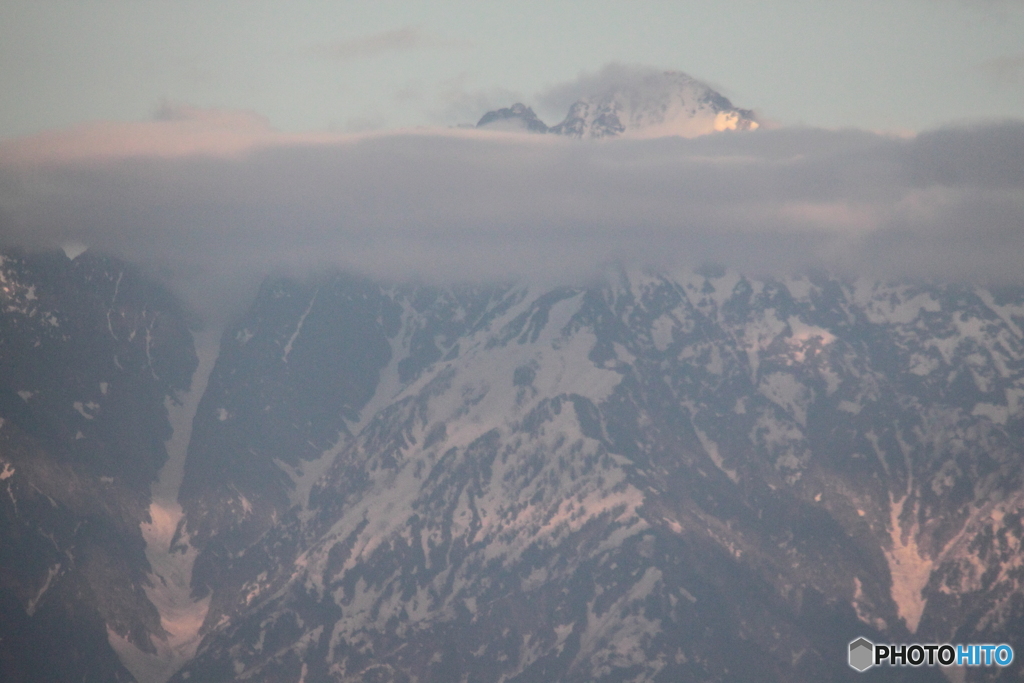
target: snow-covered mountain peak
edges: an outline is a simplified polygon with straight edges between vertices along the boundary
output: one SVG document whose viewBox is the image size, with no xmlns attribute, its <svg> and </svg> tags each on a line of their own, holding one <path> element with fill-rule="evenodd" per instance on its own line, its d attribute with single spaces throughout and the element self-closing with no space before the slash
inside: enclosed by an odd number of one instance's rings
<svg viewBox="0 0 1024 683">
<path fill-rule="evenodd" d="M 613 137 L 652 138 L 670 136 L 693 137 L 728 130 L 751 130 L 758 127 L 753 111 L 735 108 L 729 100 L 706 84 L 682 72 L 630 69 L 607 69 L 581 88 L 582 95 L 570 107 L 564 121 L 550 128 L 539 119 L 531 108 L 521 103 L 508 107 L 487 112 L 477 124 L 477 128 L 538 133 L 554 133 L 575 138 L 599 139 Z"/>
<path fill-rule="evenodd" d="M 704 83 L 682 72 L 668 71 L 646 73 L 629 81 L 609 84 L 604 90 L 580 99 L 572 105 L 565 120 L 552 128 L 552 132 L 579 138 L 601 138 L 614 136 L 633 137 L 658 137 L 674 135 L 692 137 L 725 130 L 750 130 L 758 127 L 752 111 L 737 108 L 725 97 Z"/>
</svg>

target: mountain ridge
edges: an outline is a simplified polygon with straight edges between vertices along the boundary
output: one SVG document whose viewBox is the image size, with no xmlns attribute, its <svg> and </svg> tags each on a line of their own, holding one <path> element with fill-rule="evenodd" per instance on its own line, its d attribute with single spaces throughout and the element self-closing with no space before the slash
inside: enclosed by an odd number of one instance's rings
<svg viewBox="0 0 1024 683">
<path fill-rule="evenodd" d="M 121 643 L 116 654 L 106 645 L 106 680 L 160 681 L 180 665 L 172 681 L 385 680 L 855 680 L 843 648 L 858 635 L 879 642 L 1020 642 L 1024 484 L 1020 471 L 1024 425 L 1024 289 L 848 280 L 821 273 L 785 279 L 752 279 L 724 268 L 665 272 L 612 268 L 599 281 L 576 286 L 387 284 L 343 274 L 267 280 L 249 311 L 222 334 L 215 356 L 182 335 L 183 316 L 113 259 L 52 256 L 3 260 L 4 336 L 36 352 L 0 355 L 11 367 L 3 387 L 29 403 L 51 425 L 91 425 L 114 408 L 103 401 L 122 381 L 106 350 L 104 375 L 62 388 L 28 385 L 36 358 L 59 358 L 41 336 L 56 330 L 83 351 L 130 340 L 120 364 L 146 382 L 174 381 L 161 400 L 197 401 L 178 499 L 182 517 L 172 538 L 147 532 L 150 486 L 164 474 L 154 469 L 138 479 L 136 511 L 107 542 L 108 556 L 124 558 L 129 599 L 100 592 L 73 596 L 80 545 L 69 545 L 56 574 L 45 561 L 11 584 L 18 557 L 0 556 L 3 598 L 19 608 L 2 619 L 6 634 L 28 627 L 64 604 L 94 615 L 79 638 Z M 0 403 L 0 531 L 43 553 L 66 546 L 46 516 L 69 505 L 32 494 L 56 486 L 28 464 L 37 447 L 21 416 Z M 96 283 L 97 305 L 80 309 L 87 326 L 68 327 L 50 282 L 73 267 Z M 169 568 L 189 572 L 190 596 L 163 601 Z M 936 669 L 877 669 L 886 680 L 944 680 Z M 193 646 L 180 630 L 171 635 L 172 608 L 195 616 Z M 210 378 L 190 399 L 183 395 L 201 362 Z M 90 490 L 119 475 L 105 471 L 77 475 Z M 27 660 L 4 650 L 5 671 L 16 672 Z M 125 630 L 126 615 L 156 614 Z M 185 438 L 162 427 L 159 444 Z M 49 680 L 73 680 L 55 668 Z"/>
<path fill-rule="evenodd" d="M 976 585 L 960 598 L 988 605 L 978 626 L 1008 617 L 1020 608 L 997 605 L 1019 585 L 1011 538 L 1018 535 L 1016 422 L 983 417 L 997 402 L 997 351 L 985 390 L 969 399 L 955 377 L 942 383 L 948 390 L 922 394 L 918 376 L 939 379 L 939 366 L 887 380 L 873 366 L 909 340 L 899 331 L 973 315 L 1001 330 L 984 348 L 1021 348 L 996 310 L 1014 320 L 1021 315 L 1019 292 L 1010 308 L 963 288 L 845 286 L 833 279 L 759 283 L 728 272 L 719 277 L 623 274 L 616 285 L 533 291 L 526 288 L 388 290 L 403 311 L 380 382 L 396 389 L 371 418 L 324 452 L 333 461 L 309 490 L 307 507 L 275 530 L 244 553 L 257 565 L 221 591 L 226 597 L 245 596 L 245 605 L 225 603 L 188 673 L 240 670 L 260 680 L 303 669 L 346 680 L 372 675 L 399 681 L 417 671 L 430 678 L 515 676 L 519 680 L 595 680 L 618 671 L 650 681 L 661 675 L 689 677 L 752 676 L 766 657 L 777 680 L 843 679 L 846 663 L 822 637 L 912 638 L 966 627 L 946 592 L 977 556 L 961 542 L 983 527 L 1007 538 L 1001 587 Z M 940 434 L 976 430 L 990 453 L 926 455 L 944 437 L 911 437 L 923 418 Z M 797 623 L 779 643 L 734 641 L 751 619 Z M 291 306 L 290 324 L 276 323 L 278 345 L 285 344 L 315 294 L 311 285 Z M 677 630 L 693 618 L 678 605 L 690 605 L 719 628 L 712 639 Z M 966 354 L 983 339 L 966 323 L 962 340 L 939 345 Z M 518 601 L 552 605 L 538 623 L 511 608 Z M 261 653 L 257 632 L 294 644 L 279 654 Z M 911 345 L 902 363 L 945 362 L 924 347 Z M 975 477 L 1003 482 L 987 493 L 957 490 Z M 779 647 L 815 652 L 801 669 Z M 893 340 L 866 355 L 872 336 L 886 330 Z M 737 599 L 725 587 L 752 583 L 761 587 Z M 252 630 L 272 617 L 282 630 Z M 969 515 L 959 511 L 975 494 L 981 498 Z M 681 560 L 688 580 L 669 579 Z M 294 548 L 282 566 L 276 548 Z M 400 647 L 409 653 L 395 660 L 384 654 Z M 247 323 L 245 337 L 262 333 Z M 851 340 L 849 326 L 864 330 Z"/>
<path fill-rule="evenodd" d="M 661 137 L 671 135 L 693 137 L 728 130 L 753 130 L 759 126 L 753 111 L 734 107 L 729 100 L 706 84 L 684 73 L 675 71 L 653 72 L 633 76 L 631 81 L 607 84 L 596 92 L 579 99 L 571 105 L 563 121 L 550 127 L 538 118 L 531 108 L 521 103 L 485 113 L 476 124 L 476 128 L 558 134 L 577 139 L 600 139 L 618 137 Z"/>
</svg>

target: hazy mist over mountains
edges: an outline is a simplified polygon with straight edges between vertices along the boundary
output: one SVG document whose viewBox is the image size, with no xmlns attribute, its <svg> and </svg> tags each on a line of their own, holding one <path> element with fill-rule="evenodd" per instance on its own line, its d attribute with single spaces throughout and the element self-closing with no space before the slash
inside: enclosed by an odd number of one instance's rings
<svg viewBox="0 0 1024 683">
<path fill-rule="evenodd" d="M 523 101 L 486 112 L 475 126 L 340 134 L 283 134 L 252 113 L 167 106 L 152 122 L 92 124 L 0 142 L 0 677 L 5 681 L 395 681 L 631 681 L 1016 680 L 1022 668 L 892 667 L 859 674 L 846 664 L 849 641 L 1008 643 L 1024 654 L 1024 121 L 966 124 L 908 135 L 772 125 L 685 73 L 613 65 L 548 91 L 544 111 L 569 103 L 564 120 L 548 125 Z"/>
<path fill-rule="evenodd" d="M 74 243 L 121 256 L 155 274 L 216 326 L 241 312 L 261 278 L 274 271 L 297 273 L 335 267 L 375 276 L 450 281 L 527 276 L 579 281 L 610 260 L 657 266 L 727 264 L 749 273 L 783 275 L 813 267 L 855 276 L 998 282 L 1021 279 L 1022 168 L 1024 125 L 1014 121 L 947 128 L 902 138 L 861 131 L 787 128 L 735 131 L 693 138 L 608 135 L 602 144 L 581 144 L 562 135 L 518 135 L 506 131 L 421 129 L 356 135 L 277 134 L 256 117 L 186 109 L 147 123 L 96 126 L 0 143 L 5 161 L 0 166 L 6 244 L 52 249 Z M 655 130 L 687 114 L 680 102 L 707 99 L 695 118 L 711 133 L 717 115 L 754 116 L 684 74 L 612 69 L 592 86 L 611 117 L 652 122 Z M 624 74 L 640 80 L 616 98 Z"/>
</svg>

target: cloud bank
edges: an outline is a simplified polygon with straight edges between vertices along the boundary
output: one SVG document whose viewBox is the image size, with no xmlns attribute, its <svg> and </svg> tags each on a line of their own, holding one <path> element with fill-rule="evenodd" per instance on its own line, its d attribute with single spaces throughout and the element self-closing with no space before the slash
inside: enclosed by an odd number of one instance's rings
<svg viewBox="0 0 1024 683">
<path fill-rule="evenodd" d="M 899 277 L 1024 283 L 1024 122 L 1011 122 L 936 130 L 905 139 L 851 130 L 782 129 L 712 135 L 696 139 L 618 140 L 590 144 L 546 136 L 455 130 L 425 130 L 329 137 L 282 135 L 245 118 L 188 113 L 148 123 L 101 125 L 105 144 L 88 146 L 89 128 L 0 143 L 0 245 L 38 249 L 78 242 L 136 262 L 164 281 L 209 322 L 218 325 L 247 305 L 260 279 L 269 273 L 341 268 L 392 280 L 462 281 L 522 276 L 552 280 L 584 279 L 610 259 L 666 269 L 719 262 L 753 275 L 783 275 L 809 268 L 825 268 L 846 276 Z M 239 136 L 247 142 L 225 146 L 217 141 Z"/>
</svg>

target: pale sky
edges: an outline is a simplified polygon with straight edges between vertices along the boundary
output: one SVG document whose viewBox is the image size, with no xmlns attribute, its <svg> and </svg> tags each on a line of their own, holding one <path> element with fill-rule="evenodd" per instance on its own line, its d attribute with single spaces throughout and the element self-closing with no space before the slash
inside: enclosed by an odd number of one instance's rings
<svg viewBox="0 0 1024 683">
<path fill-rule="evenodd" d="M 740 106 L 778 124 L 893 131 L 920 131 L 951 123 L 1024 118 L 1024 2 L 1017 0 L 699 0 L 684 2 L 532 2 L 368 2 L 142 1 L 90 0 L 72 2 L 5 0 L 0 6 L 0 139 L 93 121 L 138 121 L 152 118 L 163 104 L 253 111 L 281 131 L 343 131 L 474 122 L 487 110 L 520 100 L 534 106 L 548 123 L 558 123 L 569 103 L 549 103 L 546 91 L 614 61 L 684 71 L 715 86 Z"/>
</svg>

